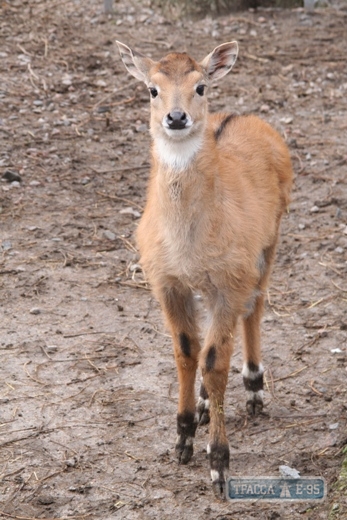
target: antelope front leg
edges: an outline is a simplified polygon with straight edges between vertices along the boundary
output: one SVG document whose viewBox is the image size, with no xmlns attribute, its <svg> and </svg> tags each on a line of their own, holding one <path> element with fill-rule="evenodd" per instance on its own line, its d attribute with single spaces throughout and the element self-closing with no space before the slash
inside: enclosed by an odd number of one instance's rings
<svg viewBox="0 0 347 520">
<path fill-rule="evenodd" d="M 195 380 L 200 348 L 195 319 L 195 313 L 193 296 L 191 290 L 178 282 L 163 290 L 160 299 L 165 314 L 172 333 L 173 343 L 179 383 L 179 398 L 177 420 L 177 429 L 176 452 L 179 462 L 186 465 L 190 460 L 193 454 L 193 442 L 198 422 L 195 410 Z"/>
<path fill-rule="evenodd" d="M 220 337 L 220 330 L 217 334 L 210 333 L 208 337 L 201 355 L 200 364 L 203 377 L 203 386 L 208 396 L 210 421 L 209 443 L 207 449 L 210 462 L 211 476 L 214 493 L 221 499 L 225 499 L 225 473 L 229 466 L 229 444 L 226 436 L 224 410 L 224 398 L 228 377 L 231 356 L 233 348 L 233 339 L 230 331 L 225 337 Z"/>
</svg>

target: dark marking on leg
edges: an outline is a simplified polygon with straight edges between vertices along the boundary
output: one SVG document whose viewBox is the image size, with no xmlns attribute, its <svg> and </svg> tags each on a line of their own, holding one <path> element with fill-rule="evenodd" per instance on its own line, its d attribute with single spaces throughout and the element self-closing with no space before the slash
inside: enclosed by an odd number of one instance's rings
<svg viewBox="0 0 347 520">
<path fill-rule="evenodd" d="M 247 364 L 249 371 L 252 372 L 258 373 L 259 369 L 259 366 L 253 362 L 252 361 L 248 361 Z"/>
<path fill-rule="evenodd" d="M 197 425 L 195 414 L 191 412 L 185 412 L 177 415 L 177 432 L 178 436 L 175 447 L 176 453 L 178 457 L 179 463 L 183 464 L 187 464 L 190 460 L 193 454 L 193 440 L 195 436 Z"/>
<path fill-rule="evenodd" d="M 212 345 L 209 350 L 206 357 L 206 371 L 209 372 L 214 369 L 215 364 L 216 360 L 216 347 L 213 345 Z"/>
<path fill-rule="evenodd" d="M 205 400 L 209 398 L 207 391 L 205 387 L 204 383 L 201 383 L 200 392 L 200 397 Z"/>
<path fill-rule="evenodd" d="M 204 384 L 202 383 L 201 382 L 200 392 L 197 409 L 199 421 L 199 425 L 204 425 L 209 423 L 210 421 L 209 406 L 209 397 L 206 389 Z"/>
<path fill-rule="evenodd" d="M 236 114 L 229 114 L 223 119 L 219 127 L 218 128 L 215 132 L 215 138 L 217 142 L 219 138 L 220 138 L 225 128 L 229 122 L 237 116 Z"/>
<path fill-rule="evenodd" d="M 195 419 L 195 414 L 191 412 L 185 412 L 181 414 L 177 414 L 177 433 L 180 435 L 190 436 L 194 436 L 195 434 L 196 429 L 197 425 Z"/>
<path fill-rule="evenodd" d="M 244 385 L 248 395 L 247 396 L 246 408 L 248 413 L 251 415 L 258 415 L 262 411 L 263 407 L 263 374 L 264 370 L 262 364 L 258 365 L 251 361 L 244 364 L 243 373 L 243 379 Z"/>
<path fill-rule="evenodd" d="M 190 357 L 191 353 L 190 341 L 188 336 L 184 333 L 180 333 L 179 336 L 179 340 L 182 353 L 187 357 Z"/>
<path fill-rule="evenodd" d="M 243 380 L 245 388 L 248 391 L 258 392 L 259 390 L 263 390 L 263 373 L 260 373 L 255 376 L 255 378 L 243 377 Z"/>
</svg>

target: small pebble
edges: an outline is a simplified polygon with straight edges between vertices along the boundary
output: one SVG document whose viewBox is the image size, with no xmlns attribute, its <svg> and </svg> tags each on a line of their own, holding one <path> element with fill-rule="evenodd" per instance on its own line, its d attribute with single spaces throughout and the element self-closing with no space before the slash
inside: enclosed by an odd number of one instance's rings
<svg viewBox="0 0 347 520">
<path fill-rule="evenodd" d="M 38 308 L 35 307 L 29 310 L 30 314 L 37 315 L 41 314 L 41 310 L 42 309 Z"/>
<path fill-rule="evenodd" d="M 339 423 L 338 422 L 336 423 L 330 424 L 329 427 L 330 430 L 334 430 L 338 428 L 339 427 Z"/>
<path fill-rule="evenodd" d="M 140 133 L 145 132 L 146 132 L 148 128 L 146 124 L 141 124 L 136 127 L 136 132 Z"/>
<path fill-rule="evenodd" d="M 65 463 L 67 467 L 75 467 L 77 463 L 77 461 L 75 457 L 74 457 L 70 459 L 67 459 L 65 462 Z"/>
<path fill-rule="evenodd" d="M 132 264 L 129 269 L 132 272 L 141 272 L 142 270 L 141 266 L 138 264 Z"/>
<path fill-rule="evenodd" d="M 109 240 L 115 241 L 116 237 L 115 233 L 114 233 L 109 230 L 105 230 L 103 233 L 103 236 Z"/>
<path fill-rule="evenodd" d="M 1 248 L 5 251 L 7 251 L 11 249 L 12 249 L 12 243 L 8 240 L 4 240 L 1 244 Z"/>
<path fill-rule="evenodd" d="M 320 211 L 319 207 L 315 205 L 316 206 L 313 206 L 310 210 L 311 213 L 316 213 Z"/>
<path fill-rule="evenodd" d="M 42 496 L 38 497 L 38 502 L 43 505 L 49 505 L 54 503 L 55 499 L 51 496 L 47 496 Z"/>
<path fill-rule="evenodd" d="M 56 345 L 47 345 L 45 348 L 46 352 L 49 353 L 53 353 L 57 352 L 58 348 Z"/>
<path fill-rule="evenodd" d="M 22 180 L 21 176 L 16 172 L 12 170 L 8 169 L 7 169 L 2 176 L 2 178 L 11 183 L 14 182 L 21 182 Z"/>
<path fill-rule="evenodd" d="M 300 472 L 295 469 L 285 465 L 280 465 L 279 468 L 280 473 L 282 477 L 287 478 L 299 479 L 300 477 Z"/>
<path fill-rule="evenodd" d="M 283 122 L 285 124 L 291 124 L 293 121 L 293 117 L 289 116 L 287 117 L 281 118 L 281 122 Z"/>
<path fill-rule="evenodd" d="M 140 218 L 141 215 L 139 211 L 135 210 L 131 207 L 127 207 L 119 211 L 120 214 L 130 214 L 134 216 L 136 218 Z"/>
</svg>

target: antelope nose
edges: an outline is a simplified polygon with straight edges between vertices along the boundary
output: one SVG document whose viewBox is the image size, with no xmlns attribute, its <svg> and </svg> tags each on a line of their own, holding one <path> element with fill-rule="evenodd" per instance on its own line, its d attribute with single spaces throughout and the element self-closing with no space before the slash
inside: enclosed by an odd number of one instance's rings
<svg viewBox="0 0 347 520">
<path fill-rule="evenodd" d="M 187 117 L 186 113 L 178 110 L 175 110 L 171 112 L 166 116 L 166 121 L 170 129 L 181 129 L 185 128 L 188 120 Z"/>
</svg>

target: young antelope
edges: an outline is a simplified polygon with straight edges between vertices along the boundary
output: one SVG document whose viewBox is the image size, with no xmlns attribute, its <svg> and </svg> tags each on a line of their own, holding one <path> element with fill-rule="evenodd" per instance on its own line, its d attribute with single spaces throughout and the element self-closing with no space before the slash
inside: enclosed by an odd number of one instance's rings
<svg viewBox="0 0 347 520">
<path fill-rule="evenodd" d="M 150 130 L 153 142 L 151 152 L 152 164 L 146 205 L 137 233 L 142 266 L 162 309 L 172 336 L 179 383 L 176 452 L 180 463 L 187 464 L 193 455 L 193 441 L 198 424 L 210 423 L 208 451 L 213 489 L 217 496 L 224 498 L 226 472 L 229 467 L 229 448 L 225 426 L 224 400 L 237 320 L 241 317 L 243 328 L 244 362 L 242 374 L 247 394 L 246 408 L 249 414 L 258 414 L 263 408 L 263 369 L 260 347 L 260 323 L 263 311 L 264 296 L 275 255 L 281 218 L 289 203 L 292 180 L 292 168 L 288 150 L 280 135 L 266 123 L 254 116 L 238 116 L 231 113 L 209 113 L 206 95 L 212 80 L 220 79 L 230 71 L 237 59 L 238 42 L 225 43 L 217 47 L 199 63 L 185 53 L 170 53 L 159 61 L 153 61 L 117 41 L 124 65 L 133 76 L 147 85 L 151 100 Z M 202 293 L 209 312 L 207 333 L 201 349 L 195 310 L 194 292 Z M 197 407 L 194 393 L 195 379 L 198 365 L 203 376 Z"/>
</svg>

